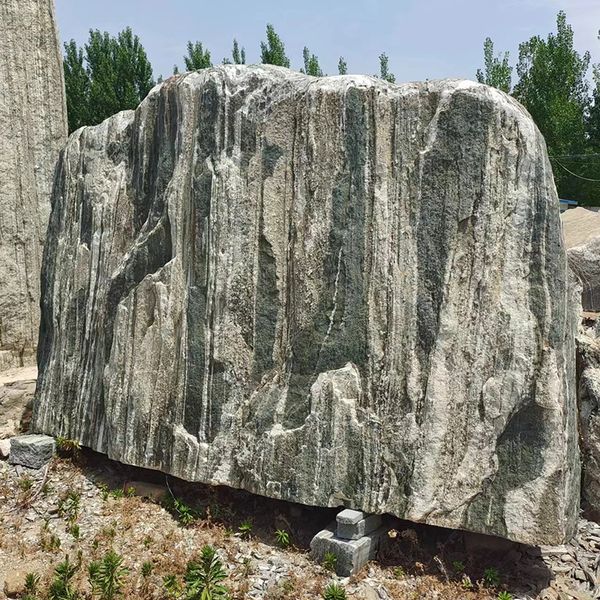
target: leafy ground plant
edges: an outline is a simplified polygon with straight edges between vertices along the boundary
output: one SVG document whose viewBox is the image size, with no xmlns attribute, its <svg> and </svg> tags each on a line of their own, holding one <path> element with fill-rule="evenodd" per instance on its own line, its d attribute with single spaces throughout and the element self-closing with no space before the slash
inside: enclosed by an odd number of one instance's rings
<svg viewBox="0 0 600 600">
<path fill-rule="evenodd" d="M 346 600 L 347 596 L 345 590 L 339 585 L 335 583 L 330 583 L 326 588 L 323 595 L 324 600 Z"/>
<path fill-rule="evenodd" d="M 326 552 L 323 558 L 322 565 L 326 570 L 331 571 L 335 571 L 337 564 L 337 557 L 334 553 L 330 552 Z"/>
<path fill-rule="evenodd" d="M 80 596 L 73 584 L 72 581 L 78 569 L 78 565 L 70 562 L 68 554 L 64 560 L 56 566 L 53 579 L 50 586 L 48 596 L 49 600 L 79 600 Z"/>
<path fill-rule="evenodd" d="M 38 600 L 38 590 L 40 578 L 39 574 L 35 573 L 27 573 L 25 579 L 25 595 L 23 596 L 23 600 Z"/>
<path fill-rule="evenodd" d="M 513 598 L 511 594 L 509 592 L 505 591 L 501 591 L 498 595 L 498 600 L 513 600 Z"/>
<path fill-rule="evenodd" d="M 247 539 L 251 536 L 252 530 L 252 522 L 249 520 L 244 520 L 238 528 L 238 531 L 242 539 Z"/>
<path fill-rule="evenodd" d="M 115 552 L 114 550 L 110 550 L 101 561 L 94 561 L 89 564 L 88 569 L 88 575 L 92 590 L 92 595 L 101 599 L 99 600 L 113 600 L 121 595 L 123 584 L 128 571 L 123 565 L 123 557 Z"/>
<path fill-rule="evenodd" d="M 202 548 L 199 560 L 188 562 L 184 579 L 186 587 L 185 592 L 185 598 L 188 600 L 225 600 L 229 598 L 229 593 L 226 587 L 220 583 L 226 576 L 225 570 L 218 556 L 216 550 L 211 546 L 207 545 Z"/>
<path fill-rule="evenodd" d="M 495 587 L 499 585 L 500 581 L 500 577 L 498 571 L 494 567 L 490 567 L 484 570 L 483 581 L 486 586 L 491 587 Z"/>
<path fill-rule="evenodd" d="M 280 547 L 285 548 L 289 547 L 290 543 L 290 538 L 289 534 L 286 530 L 280 529 L 275 530 L 275 537 L 277 542 Z"/>
</svg>

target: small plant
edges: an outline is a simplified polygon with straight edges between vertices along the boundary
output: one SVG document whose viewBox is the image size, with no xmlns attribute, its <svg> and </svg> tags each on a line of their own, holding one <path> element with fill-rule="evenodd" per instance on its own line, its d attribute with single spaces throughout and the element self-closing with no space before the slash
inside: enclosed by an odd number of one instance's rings
<svg viewBox="0 0 600 600">
<path fill-rule="evenodd" d="M 456 560 L 452 562 L 452 567 L 454 572 L 459 575 L 463 573 L 464 573 L 465 567 L 464 562 L 463 562 L 459 560 Z"/>
<path fill-rule="evenodd" d="M 345 590 L 339 585 L 335 583 L 330 583 L 325 589 L 323 596 L 324 600 L 346 600 L 347 596 Z"/>
<path fill-rule="evenodd" d="M 101 493 L 103 501 L 109 500 L 108 499 L 110 495 L 110 490 L 109 486 L 105 483 L 101 483 L 97 486 Z"/>
<path fill-rule="evenodd" d="M 147 549 L 149 549 L 151 545 L 152 545 L 154 541 L 152 537 L 148 535 L 144 538 L 143 543 L 144 547 Z"/>
<path fill-rule="evenodd" d="M 56 447 L 59 454 L 64 457 L 74 457 L 78 455 L 81 449 L 81 446 L 79 441 L 60 436 L 56 436 Z"/>
<path fill-rule="evenodd" d="M 34 482 L 32 478 L 27 475 L 24 475 L 19 479 L 18 484 L 20 489 L 24 492 L 28 492 L 32 489 Z"/>
<path fill-rule="evenodd" d="M 127 487 L 125 491 L 125 496 L 129 498 L 134 497 L 136 493 L 136 489 L 133 487 Z"/>
<path fill-rule="evenodd" d="M 511 594 L 509 592 L 505 591 L 501 591 L 498 595 L 498 600 L 513 600 L 513 598 Z"/>
<path fill-rule="evenodd" d="M 238 528 L 238 531 L 242 539 L 248 539 L 251 535 L 253 526 L 251 521 L 249 520 L 244 520 Z"/>
<path fill-rule="evenodd" d="M 39 574 L 35 573 L 27 573 L 25 579 L 25 595 L 23 596 L 23 600 L 38 600 L 38 589 L 40 578 Z"/>
<path fill-rule="evenodd" d="M 275 530 L 275 537 L 277 542 L 280 547 L 285 548 L 289 547 L 290 543 L 290 538 L 289 534 L 286 530 L 280 529 Z"/>
<path fill-rule="evenodd" d="M 111 496 L 116 499 L 120 499 L 124 497 L 124 492 L 122 488 L 116 488 L 110 492 Z"/>
<path fill-rule="evenodd" d="M 337 557 L 334 553 L 330 552 L 325 552 L 322 563 L 322 565 L 326 570 L 331 571 L 335 571 L 337 564 Z"/>
<path fill-rule="evenodd" d="M 78 566 L 70 562 L 67 554 L 65 560 L 57 565 L 54 572 L 54 577 L 50 586 L 48 596 L 49 600 L 79 600 L 80 596 L 72 584 L 72 580 L 77 571 Z"/>
<path fill-rule="evenodd" d="M 197 514 L 193 509 L 178 498 L 171 498 L 164 501 L 163 506 L 184 526 L 190 526 L 197 518 Z"/>
<path fill-rule="evenodd" d="M 180 584 L 176 576 L 171 574 L 163 577 L 163 585 L 167 593 L 168 597 L 173 598 L 178 598 L 181 594 L 182 589 Z"/>
<path fill-rule="evenodd" d="M 78 524 L 76 523 L 72 523 L 69 528 L 69 532 L 73 537 L 74 539 L 78 540 L 80 537 L 80 528 Z"/>
<path fill-rule="evenodd" d="M 81 495 L 78 491 L 71 490 L 59 500 L 58 507 L 58 511 L 59 515 L 67 520 L 67 522 L 73 524 L 79 516 Z"/>
<path fill-rule="evenodd" d="M 394 576 L 398 579 L 403 579 L 406 575 L 404 568 L 400 566 L 393 568 L 393 572 Z"/>
<path fill-rule="evenodd" d="M 146 578 L 150 576 L 152 574 L 153 568 L 153 563 L 150 561 L 146 561 L 142 564 L 141 569 L 141 573 L 142 577 Z"/>
<path fill-rule="evenodd" d="M 88 576 L 92 589 L 92 594 L 99 597 L 102 600 L 112 600 L 117 597 L 120 596 L 125 577 L 128 571 L 123 565 L 123 557 L 118 554 L 113 550 L 110 550 L 101 561 L 94 561 L 89 564 L 88 569 Z"/>
<path fill-rule="evenodd" d="M 252 573 L 254 569 L 253 568 L 252 562 L 250 558 L 245 556 L 242 562 L 242 577 L 244 578 L 248 578 Z"/>
<path fill-rule="evenodd" d="M 491 587 L 496 587 L 500 582 L 500 577 L 498 571 L 494 567 L 490 567 L 484 570 L 483 581 L 486 586 Z"/>
<path fill-rule="evenodd" d="M 200 557 L 198 561 L 192 561 L 188 562 L 184 579 L 186 586 L 186 599 L 191 600 L 226 600 L 229 596 L 227 588 L 219 582 L 226 578 L 226 573 L 216 551 L 213 547 L 207 545 L 202 548 Z"/>
<path fill-rule="evenodd" d="M 474 586 L 469 576 L 465 575 L 464 574 L 461 580 L 461 585 L 463 589 L 468 591 L 473 590 Z"/>
</svg>

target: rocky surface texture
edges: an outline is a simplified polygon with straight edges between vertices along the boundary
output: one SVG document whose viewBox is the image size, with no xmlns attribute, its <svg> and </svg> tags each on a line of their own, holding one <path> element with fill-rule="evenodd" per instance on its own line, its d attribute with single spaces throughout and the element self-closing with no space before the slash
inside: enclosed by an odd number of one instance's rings
<svg viewBox="0 0 600 600">
<path fill-rule="evenodd" d="M 0 5 L 0 21 L 2 28 L 0 44 L 0 172 L 0 371 L 34 363 L 39 323 L 40 276 L 42 251 L 50 209 L 50 199 L 54 170 L 60 149 L 66 140 L 67 126 L 62 63 L 54 14 L 54 0 L 1 0 Z"/>
<path fill-rule="evenodd" d="M 34 367 L 14 368 L 0 374 L 0 442 L 1 442 L 28 430 L 31 415 L 32 402 L 36 386 L 37 369 Z"/>
<path fill-rule="evenodd" d="M 582 497 L 593 516 L 600 519 L 600 321 L 587 326 L 584 320 L 577 338 L 578 392 L 580 431 L 583 470 L 582 477 Z"/>
<path fill-rule="evenodd" d="M 563 224 L 569 265 L 581 283 L 582 289 L 582 306 L 584 311 L 591 312 L 600 312 L 600 212 L 581 207 L 563 212 L 561 219 Z"/>
<path fill-rule="evenodd" d="M 315 78 L 275 67 L 224 66 L 171 78 L 153 90 L 139 108 L 72 134 L 59 164 L 43 270 L 43 308 L 35 430 L 73 438 L 120 461 L 166 471 L 185 479 L 243 488 L 252 492 L 311 505 L 352 507 L 373 513 L 387 512 L 415 521 L 494 534 L 529 543 L 560 543 L 574 533 L 578 512 L 579 480 L 574 381 L 574 316 L 570 311 L 558 203 L 543 139 L 520 104 L 497 91 L 471 82 L 449 81 L 394 86 L 367 76 Z"/>
</svg>

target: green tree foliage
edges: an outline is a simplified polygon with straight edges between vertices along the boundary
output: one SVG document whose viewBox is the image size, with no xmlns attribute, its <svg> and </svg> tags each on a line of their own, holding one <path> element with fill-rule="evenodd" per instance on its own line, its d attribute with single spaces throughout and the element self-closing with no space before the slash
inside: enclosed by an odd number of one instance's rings
<svg viewBox="0 0 600 600">
<path fill-rule="evenodd" d="M 484 43 L 484 71 L 478 69 L 476 75 L 477 81 L 497 88 L 507 93 L 511 92 L 512 68 L 509 64 L 509 53 L 505 51 L 504 55 L 494 56 L 494 45 L 492 40 L 488 36 Z"/>
<path fill-rule="evenodd" d="M 389 71 L 389 60 L 388 56 L 383 52 L 379 57 L 380 66 L 380 70 L 379 77 L 390 83 L 395 83 L 396 79 L 394 74 Z"/>
<path fill-rule="evenodd" d="M 246 58 L 244 46 L 240 50 L 238 43 L 236 39 L 234 39 L 233 42 L 232 54 L 233 64 L 246 64 Z"/>
<path fill-rule="evenodd" d="M 273 25 L 267 24 L 266 28 L 267 42 L 261 42 L 261 62 L 264 64 L 269 64 L 286 67 L 290 68 L 290 62 L 285 53 L 285 47 L 281 39 L 274 29 Z"/>
<path fill-rule="evenodd" d="M 567 23 L 565 13 L 561 11 L 557 17 L 557 32 L 548 34 L 547 40 L 537 36 L 519 45 L 519 60 L 517 65 L 518 81 L 514 89 L 514 95 L 527 108 L 546 140 L 550 156 L 554 157 L 553 169 L 559 196 L 589 202 L 590 187 L 585 180 L 568 172 L 573 171 L 581 173 L 583 164 L 569 166 L 564 163 L 571 157 L 585 155 L 588 146 L 585 123 L 590 104 L 588 83 L 586 78 L 591 56 L 586 52 L 582 57 L 574 48 L 572 27 Z"/>
<path fill-rule="evenodd" d="M 203 48 L 203 44 L 199 42 L 192 43 L 190 40 L 187 45 L 187 54 L 184 58 L 185 67 L 187 71 L 193 71 L 210 67 L 212 66 L 211 57 L 210 52 L 206 49 Z"/>
<path fill-rule="evenodd" d="M 79 48 L 73 39 L 65 45 L 64 69 L 70 132 L 83 125 L 93 125 L 122 110 L 135 109 L 154 84 L 152 77 L 152 69 L 146 53 L 137 36 L 133 34 L 131 28 L 127 28 L 114 37 L 106 32 L 90 30 L 88 42 L 83 49 Z"/>
<path fill-rule="evenodd" d="M 79 48 L 73 39 L 69 43 L 64 43 L 65 53 L 63 62 L 65 77 L 65 85 L 67 104 L 69 131 L 72 132 L 80 127 L 89 123 L 88 114 L 88 103 L 82 100 L 87 99 L 89 93 L 90 79 L 85 67 L 83 50 Z"/>
<path fill-rule="evenodd" d="M 338 63 L 338 71 L 339 75 L 345 75 L 348 73 L 348 69 L 347 64 L 343 56 L 340 56 Z"/>
<path fill-rule="evenodd" d="M 316 55 L 310 53 L 309 49 L 305 46 L 303 50 L 304 72 L 308 75 L 319 77 L 323 77 L 323 72 L 319 64 L 318 59 Z"/>
</svg>

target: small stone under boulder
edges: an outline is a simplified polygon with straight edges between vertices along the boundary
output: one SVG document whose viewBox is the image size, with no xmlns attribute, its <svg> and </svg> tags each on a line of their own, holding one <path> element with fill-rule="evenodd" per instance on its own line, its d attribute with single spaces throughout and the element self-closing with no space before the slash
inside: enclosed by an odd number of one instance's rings
<svg viewBox="0 0 600 600">
<path fill-rule="evenodd" d="M 15 437 L 11 439 L 11 445 L 9 459 L 9 463 L 35 469 L 39 469 L 49 462 L 55 453 L 56 447 L 54 438 L 50 436 L 34 434 Z"/>
</svg>

